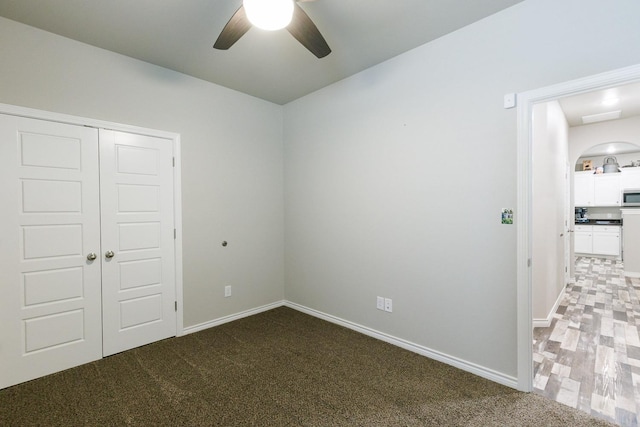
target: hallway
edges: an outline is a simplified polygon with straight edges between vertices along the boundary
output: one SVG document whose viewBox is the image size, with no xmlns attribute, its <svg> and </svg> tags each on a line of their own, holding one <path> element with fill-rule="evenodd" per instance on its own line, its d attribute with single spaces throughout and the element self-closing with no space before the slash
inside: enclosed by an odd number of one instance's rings
<svg viewBox="0 0 640 427">
<path fill-rule="evenodd" d="M 608 259 L 579 257 L 576 262 L 575 283 L 567 285 L 566 292 L 549 328 L 534 328 L 533 354 L 534 364 L 534 392 L 626 427 L 639 425 L 640 395 L 640 341 L 638 331 L 640 320 L 640 301 L 637 294 L 640 289 L 640 279 L 624 278 L 622 262 Z"/>
</svg>

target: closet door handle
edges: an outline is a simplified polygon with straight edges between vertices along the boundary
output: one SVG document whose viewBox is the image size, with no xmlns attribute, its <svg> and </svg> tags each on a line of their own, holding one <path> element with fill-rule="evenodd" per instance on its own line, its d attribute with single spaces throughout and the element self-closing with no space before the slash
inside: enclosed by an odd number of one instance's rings
<svg viewBox="0 0 640 427">
<path fill-rule="evenodd" d="M 108 259 L 113 258 L 115 255 L 113 251 L 108 251 L 105 253 L 105 257 Z"/>
<path fill-rule="evenodd" d="M 97 257 L 96 253 L 89 253 L 87 256 L 87 260 L 92 261 L 96 259 Z"/>
</svg>

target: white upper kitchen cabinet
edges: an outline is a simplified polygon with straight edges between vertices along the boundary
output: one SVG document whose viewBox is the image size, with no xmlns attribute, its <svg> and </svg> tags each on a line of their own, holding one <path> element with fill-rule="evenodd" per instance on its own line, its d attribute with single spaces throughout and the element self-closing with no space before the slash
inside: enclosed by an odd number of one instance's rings
<svg viewBox="0 0 640 427">
<path fill-rule="evenodd" d="M 594 206 L 621 206 L 621 173 L 611 173 L 609 174 L 604 174 L 594 175 Z"/>
<path fill-rule="evenodd" d="M 592 171 L 586 171 L 584 172 L 576 172 L 574 175 L 574 203 L 576 207 L 585 207 L 594 206 L 594 175 Z"/>
<path fill-rule="evenodd" d="M 636 167 L 632 168 L 623 168 L 621 176 L 621 189 L 640 189 L 640 167 Z"/>
<path fill-rule="evenodd" d="M 638 185 L 640 189 L 640 182 L 635 182 L 636 177 L 640 181 L 640 173 L 628 175 L 624 184 L 622 182 L 622 173 L 595 174 L 591 171 L 586 171 L 582 172 L 575 172 L 574 177 L 574 203 L 576 207 L 621 206 L 621 185 Z"/>
</svg>

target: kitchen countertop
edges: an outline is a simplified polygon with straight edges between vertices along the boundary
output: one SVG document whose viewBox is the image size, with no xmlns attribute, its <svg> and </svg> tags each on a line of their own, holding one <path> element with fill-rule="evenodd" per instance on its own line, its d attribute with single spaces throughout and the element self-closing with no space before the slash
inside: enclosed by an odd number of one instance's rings
<svg viewBox="0 0 640 427">
<path fill-rule="evenodd" d="M 622 220 L 620 219 L 591 219 L 587 222 L 575 222 L 575 225 L 594 225 L 615 226 L 621 226 L 622 224 Z"/>
</svg>

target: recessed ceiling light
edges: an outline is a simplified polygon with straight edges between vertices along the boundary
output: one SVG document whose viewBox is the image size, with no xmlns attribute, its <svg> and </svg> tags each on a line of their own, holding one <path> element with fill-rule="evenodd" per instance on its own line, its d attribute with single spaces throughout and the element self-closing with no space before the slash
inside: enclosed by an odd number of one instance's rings
<svg viewBox="0 0 640 427">
<path fill-rule="evenodd" d="M 582 120 L 583 124 L 587 124 L 592 123 L 603 121 L 616 119 L 620 118 L 621 114 L 621 110 L 618 110 L 609 112 L 590 115 L 582 116 Z"/>
<path fill-rule="evenodd" d="M 618 104 L 619 100 L 619 98 L 611 97 L 612 98 L 608 98 L 602 101 L 602 105 L 605 106 L 610 106 Z"/>
</svg>

